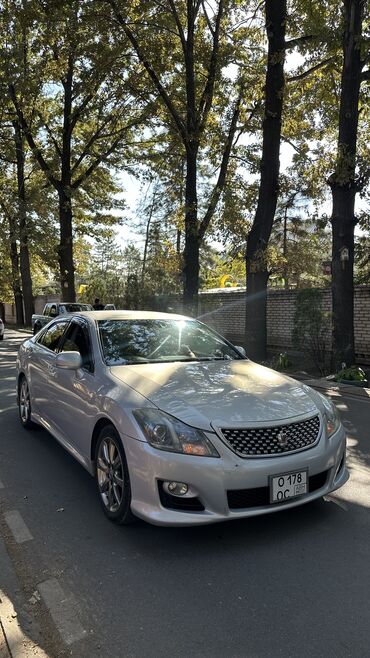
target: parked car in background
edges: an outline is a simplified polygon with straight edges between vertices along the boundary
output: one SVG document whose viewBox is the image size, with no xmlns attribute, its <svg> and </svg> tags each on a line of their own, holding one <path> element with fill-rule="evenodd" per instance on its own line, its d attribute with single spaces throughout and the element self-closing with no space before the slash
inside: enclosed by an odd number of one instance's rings
<svg viewBox="0 0 370 658">
<path fill-rule="evenodd" d="M 104 310 L 116 310 L 116 308 L 114 304 L 107 304 L 104 306 Z"/>
<path fill-rule="evenodd" d="M 37 314 L 33 314 L 31 320 L 33 333 L 34 335 L 53 318 L 70 313 L 75 313 L 79 311 L 88 311 L 93 310 L 92 305 L 88 304 L 61 302 L 53 302 L 45 304 L 42 315 Z"/>
<path fill-rule="evenodd" d="M 0 341 L 3 340 L 4 336 L 4 323 L 2 319 L 0 317 Z"/>
<path fill-rule="evenodd" d="M 294 507 L 326 495 L 342 486 L 349 477 L 346 465 L 346 436 L 336 408 L 330 400 L 302 383 L 252 362 L 237 348 L 201 322 L 183 316 L 141 311 L 94 311 L 59 318 L 20 346 L 17 361 L 17 392 L 20 420 L 24 428 L 31 429 L 34 422 L 42 425 L 95 477 L 100 501 L 106 516 L 115 523 L 128 523 L 136 516 L 158 525 L 195 525 L 248 517 Z"/>
</svg>

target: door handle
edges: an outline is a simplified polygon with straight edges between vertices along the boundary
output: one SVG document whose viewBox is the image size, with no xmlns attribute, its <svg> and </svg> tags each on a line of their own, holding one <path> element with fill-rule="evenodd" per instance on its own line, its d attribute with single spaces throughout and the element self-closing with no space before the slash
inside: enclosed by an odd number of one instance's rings
<svg viewBox="0 0 370 658">
<path fill-rule="evenodd" d="M 56 367 L 51 364 L 47 364 L 47 369 L 48 375 L 53 376 L 53 378 L 56 374 Z"/>
</svg>

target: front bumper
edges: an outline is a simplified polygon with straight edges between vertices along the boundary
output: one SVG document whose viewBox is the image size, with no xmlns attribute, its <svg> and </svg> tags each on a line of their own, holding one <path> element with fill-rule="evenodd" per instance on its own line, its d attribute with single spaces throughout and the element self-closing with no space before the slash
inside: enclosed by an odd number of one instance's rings
<svg viewBox="0 0 370 658">
<path fill-rule="evenodd" d="M 289 509 L 321 497 L 343 486 L 349 477 L 345 459 L 346 437 L 342 426 L 329 440 L 323 435 L 315 446 L 297 453 L 262 458 L 244 459 L 238 457 L 213 435 L 208 435 L 220 454 L 220 458 L 199 457 L 160 451 L 151 447 L 148 443 L 125 437 L 123 439 L 130 475 L 132 496 L 131 507 L 133 514 L 155 525 L 182 526 L 200 525 L 276 512 L 282 509 Z M 307 467 L 310 480 L 316 483 L 316 488 L 308 493 L 281 503 L 265 504 L 235 509 L 229 504 L 228 492 L 268 488 L 270 476 L 296 471 Z M 188 483 L 191 492 L 201 503 L 205 510 L 191 511 L 168 509 L 162 505 L 159 494 L 160 481 L 174 481 Z"/>
</svg>

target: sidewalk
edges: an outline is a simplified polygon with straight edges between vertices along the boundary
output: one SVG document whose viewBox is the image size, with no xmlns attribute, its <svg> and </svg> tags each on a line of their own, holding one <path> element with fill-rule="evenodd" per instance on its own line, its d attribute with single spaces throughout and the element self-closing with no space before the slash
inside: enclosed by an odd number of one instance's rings
<svg viewBox="0 0 370 658">
<path fill-rule="evenodd" d="M 311 378 L 311 376 L 306 373 L 300 372 L 284 372 L 282 373 L 316 389 L 320 389 L 324 392 L 335 392 L 342 395 L 358 397 L 362 398 L 364 400 L 370 400 L 370 388 L 359 387 L 355 385 L 343 384 L 332 380 L 327 380 L 325 377 L 321 378 Z"/>
<path fill-rule="evenodd" d="M 48 658 L 48 656 L 39 645 L 40 639 L 40 629 L 27 609 L 27 603 L 11 560 L 7 551 L 3 540 L 0 535 L 0 658 Z"/>
</svg>

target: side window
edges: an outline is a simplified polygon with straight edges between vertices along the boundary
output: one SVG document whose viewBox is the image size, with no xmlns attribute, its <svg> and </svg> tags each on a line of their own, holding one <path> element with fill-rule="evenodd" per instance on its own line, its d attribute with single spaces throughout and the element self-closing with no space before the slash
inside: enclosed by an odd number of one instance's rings
<svg viewBox="0 0 370 658">
<path fill-rule="evenodd" d="M 37 343 L 47 348 L 52 351 L 56 352 L 59 346 L 60 340 L 65 330 L 67 323 L 65 322 L 57 322 L 50 327 L 42 334 Z"/>
<path fill-rule="evenodd" d="M 82 360 L 82 367 L 90 372 L 93 372 L 93 362 L 90 338 L 89 336 L 88 329 L 80 325 L 79 323 L 72 321 L 69 326 L 63 339 L 60 351 L 77 351 L 80 353 Z"/>
</svg>

